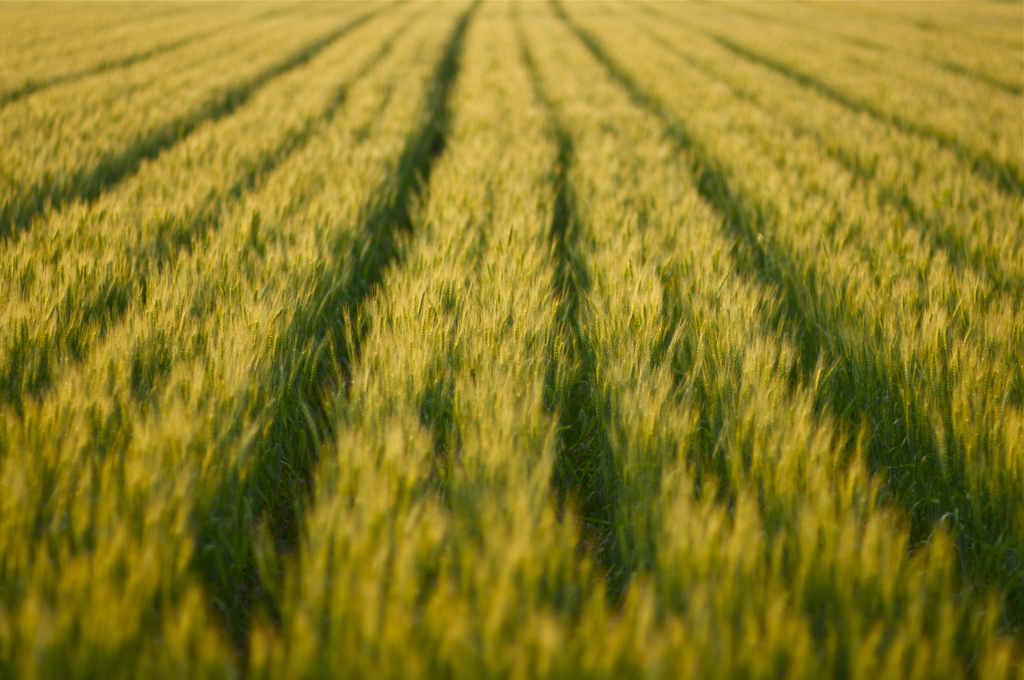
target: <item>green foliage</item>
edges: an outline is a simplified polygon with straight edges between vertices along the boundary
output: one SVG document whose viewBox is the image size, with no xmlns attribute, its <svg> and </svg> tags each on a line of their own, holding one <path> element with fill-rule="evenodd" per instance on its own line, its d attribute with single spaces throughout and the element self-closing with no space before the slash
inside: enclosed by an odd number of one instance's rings
<svg viewBox="0 0 1024 680">
<path fill-rule="evenodd" d="M 0 677 L 351 677 L 1010 678 L 1024 673 L 1024 217 L 1021 207 L 1024 118 L 1021 17 L 998 5 L 553 3 L 165 5 L 0 8 L 0 262 L 0 630 Z"/>
</svg>

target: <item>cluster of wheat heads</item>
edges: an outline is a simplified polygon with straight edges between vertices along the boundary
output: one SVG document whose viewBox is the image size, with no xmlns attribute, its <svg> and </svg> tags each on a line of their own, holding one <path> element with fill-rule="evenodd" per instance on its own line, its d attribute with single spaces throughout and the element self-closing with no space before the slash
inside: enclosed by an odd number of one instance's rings
<svg viewBox="0 0 1024 680">
<path fill-rule="evenodd" d="M 1009 678 L 1024 672 L 1024 174 L 1024 53 L 1019 6 L 588 3 L 365 3 L 68 6 L 65 13 L 30 4 L 0 7 L 0 280 L 0 677 L 382 677 Z"/>
</svg>

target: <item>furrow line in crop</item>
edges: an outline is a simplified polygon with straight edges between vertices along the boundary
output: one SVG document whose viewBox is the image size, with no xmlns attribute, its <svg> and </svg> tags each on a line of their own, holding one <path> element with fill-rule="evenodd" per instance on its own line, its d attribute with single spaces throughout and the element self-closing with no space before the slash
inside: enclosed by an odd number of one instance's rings
<svg viewBox="0 0 1024 680">
<path fill-rule="evenodd" d="M 1024 85 L 1011 84 L 998 79 L 983 71 L 977 69 L 964 66 L 945 59 L 928 59 L 932 63 L 948 72 L 968 79 L 982 82 L 991 87 L 1000 90 L 1008 95 L 1021 96 L 1024 92 Z M 884 48 L 879 46 L 880 50 Z"/>
<path fill-rule="evenodd" d="M 78 37 L 84 29 L 93 34 L 109 34 L 111 31 L 127 27 L 133 30 L 140 30 L 146 24 L 154 20 L 164 19 L 194 12 L 195 7 L 184 4 L 179 5 L 169 4 L 162 7 L 146 7 L 141 13 L 138 7 L 119 11 L 124 13 L 113 12 L 97 13 L 87 6 L 82 8 L 75 7 L 74 11 L 85 14 L 92 23 L 83 24 L 79 17 L 83 15 L 73 16 L 69 13 L 61 18 L 61 22 L 48 21 L 47 31 L 32 30 L 26 35 L 20 35 L 16 48 L 23 50 L 31 50 L 51 44 L 64 42 L 69 38 Z"/>
<path fill-rule="evenodd" d="M 990 281 L 995 289 L 1003 294 L 1015 297 L 1024 290 L 1024 278 L 1016 272 L 1006 270 L 999 265 L 998 245 L 973 248 L 965 242 L 961 234 L 930 215 L 911 194 L 907 186 L 878 186 L 877 197 L 880 205 L 894 208 L 907 216 L 912 224 L 936 247 L 942 249 L 956 267 L 968 267 Z M 802 126 L 777 114 L 753 93 L 705 63 L 701 63 L 669 40 L 648 29 L 643 32 L 649 39 L 686 64 L 726 87 L 738 99 L 758 108 L 766 114 L 794 131 L 809 132 L 818 145 L 822 153 L 838 163 L 848 172 L 867 186 L 875 181 L 875 170 L 864 163 L 853 149 L 829 143 L 819 131 L 809 126 Z"/>
<path fill-rule="evenodd" d="M 210 31 L 205 31 L 125 57 L 100 63 L 86 69 L 60 75 L 49 79 L 29 82 L 0 96 L 0 109 L 12 103 L 49 88 L 84 79 L 91 76 L 126 67 L 158 55 L 173 51 L 181 47 L 200 40 L 216 33 L 221 29 Z"/>
<path fill-rule="evenodd" d="M 0 38 L 6 41 L 4 47 L 10 50 L 29 52 L 47 48 L 51 45 L 65 43 L 70 39 L 80 36 L 84 30 L 93 34 L 106 33 L 126 26 L 132 28 L 153 20 L 169 17 L 188 10 L 183 6 L 161 8 L 149 7 L 121 14 L 116 11 L 99 14 L 93 13 L 84 21 L 70 13 L 63 15 L 60 22 L 50 21 L 47 30 L 39 30 L 38 26 L 42 23 L 38 14 L 32 23 L 26 22 L 24 18 L 12 26 L 3 26 L 4 31 L 0 33 Z"/>
<path fill-rule="evenodd" d="M 25 325 L 16 333 L 8 354 L 0 364 L 0 372 L 7 389 L 0 393 L 0 403 L 11 403 L 19 410 L 25 398 L 38 396 L 53 386 L 55 363 L 68 359 L 76 363 L 86 358 L 96 340 L 118 324 L 133 307 L 146 306 L 148 286 L 155 285 L 151 280 L 163 275 L 164 266 L 182 250 L 189 250 L 210 231 L 219 229 L 224 205 L 231 203 L 255 188 L 334 120 L 353 83 L 367 77 L 388 54 L 396 41 L 414 20 L 411 16 L 366 60 L 355 74 L 338 86 L 323 109 L 297 127 L 292 128 L 273 146 L 265 150 L 221 192 L 212 192 L 183 215 L 167 215 L 151 240 L 143 242 L 130 256 L 134 265 L 109 276 L 98 285 L 70 287 L 63 300 L 53 312 L 60 321 L 52 331 L 34 335 Z M 45 361 L 26 361 L 32 346 L 47 348 Z M 155 390 L 156 384 L 149 384 L 147 391 Z"/>
<path fill-rule="evenodd" d="M 827 31 L 829 35 L 850 45 L 873 51 L 880 54 L 890 54 L 922 60 L 953 74 L 984 83 L 1007 94 L 1020 96 L 1024 91 L 1024 86 L 1002 80 L 980 69 L 959 64 L 947 59 L 924 55 L 919 52 L 920 47 L 911 46 L 907 52 L 907 45 L 887 44 L 875 39 L 868 39 L 845 32 L 837 32 L 835 26 L 823 21 L 795 20 L 791 17 L 782 18 L 760 13 L 740 4 L 730 4 L 723 7 L 756 21 L 770 23 L 784 28 L 818 32 Z M 662 9 L 653 7 L 646 3 L 636 5 L 649 15 L 663 21 L 667 19 L 679 23 L 680 17 Z"/>
<path fill-rule="evenodd" d="M 231 87 L 211 98 L 198 108 L 154 128 L 119 149 L 107 151 L 98 161 L 90 166 L 69 171 L 65 179 L 50 177 L 37 181 L 26 187 L 0 210 L 0 243 L 31 226 L 34 219 L 50 206 L 58 209 L 75 200 L 92 202 L 110 188 L 136 173 L 144 161 L 154 158 L 167 149 L 181 142 L 202 124 L 221 119 L 232 114 L 258 91 L 276 78 L 304 65 L 329 46 L 385 9 L 378 6 L 309 43 L 283 60 L 243 82 Z"/>
<path fill-rule="evenodd" d="M 799 21 L 788 15 L 783 18 L 756 11 L 742 5 L 728 5 L 727 10 L 756 20 L 791 29 L 796 28 L 820 33 L 824 31 L 849 44 L 879 52 L 903 55 L 929 62 L 936 66 L 958 74 L 980 79 L 995 88 L 1011 94 L 1021 94 L 1024 90 L 1021 86 L 995 78 L 989 73 L 944 60 L 922 52 L 920 41 L 910 40 L 902 44 L 881 39 L 877 33 L 870 33 L 870 37 L 851 34 L 848 30 L 837 31 L 835 25 L 846 27 L 843 15 L 860 14 L 860 20 L 884 25 L 886 29 L 895 28 L 910 29 L 933 36 L 932 40 L 957 39 L 962 50 L 969 51 L 980 46 L 987 50 L 994 48 L 1017 52 L 1017 46 L 1008 44 L 1003 41 L 979 36 L 963 29 L 953 32 L 947 30 L 933 31 L 938 27 L 923 25 L 908 17 L 887 17 L 871 12 L 860 12 L 856 2 L 846 5 L 817 6 L 818 10 L 832 15 L 816 17 L 817 20 Z M 678 24 L 686 23 L 684 18 L 678 13 L 666 9 L 657 2 L 646 2 L 635 5 L 649 15 Z"/>
<path fill-rule="evenodd" d="M 903 12 L 899 6 L 893 11 L 886 11 L 892 8 L 877 5 L 860 7 L 860 3 L 851 3 L 829 8 L 834 12 L 856 13 L 876 21 L 889 23 L 894 20 L 910 24 L 923 33 L 934 35 L 940 39 L 952 37 L 975 43 L 979 46 L 990 47 L 995 45 L 1002 49 L 1019 51 L 1020 46 L 1019 41 L 1011 41 L 999 36 L 977 32 L 977 28 L 957 23 L 953 14 L 953 21 L 945 24 L 934 21 L 934 17 L 922 18 Z"/>
<path fill-rule="evenodd" d="M 230 22 L 213 29 L 198 32 L 170 42 L 122 57 L 102 62 L 84 69 L 58 75 L 47 79 L 28 82 L 21 86 L 0 95 L 0 110 L 12 103 L 44 90 L 107 72 L 124 68 L 162 54 L 175 51 L 179 48 L 199 41 L 228 29 L 234 28 L 234 24 L 247 24 L 256 22 L 291 11 L 292 8 L 275 8 L 256 17 L 248 18 L 235 22 Z"/>
<path fill-rule="evenodd" d="M 984 83 L 988 86 L 1010 95 L 1019 96 L 1024 93 L 1024 86 L 1002 80 L 981 69 L 959 64 L 949 59 L 931 56 L 915 51 L 908 52 L 900 49 L 901 45 L 887 44 L 874 40 L 870 40 L 847 34 L 830 31 L 831 35 L 850 44 L 882 54 L 893 54 L 918 59 L 931 64 L 951 74 L 963 77 L 969 80 Z M 741 9 L 737 6 L 730 6 L 733 11 L 741 11 L 758 20 L 769 20 L 767 17 Z M 806 22 L 799 25 L 802 30 L 820 30 L 820 24 L 813 22 Z M 793 29 L 792 24 L 782 24 Z"/>
<path fill-rule="evenodd" d="M 709 31 L 703 31 L 723 47 L 740 57 L 759 64 L 788 78 L 806 88 L 814 91 L 859 114 L 865 114 L 882 123 L 892 125 L 903 132 L 932 140 L 956 153 L 972 171 L 996 186 L 1002 191 L 1013 196 L 1024 196 L 1024 179 L 1018 167 L 993 157 L 990 153 L 970 148 L 951 135 L 926 124 L 918 123 L 896 114 L 890 114 L 867 102 L 848 96 L 821 79 L 793 68 L 741 45 L 722 35 Z"/>
<path fill-rule="evenodd" d="M 552 482 L 559 510 L 564 512 L 566 503 L 572 504 L 581 521 L 583 546 L 594 552 L 599 564 L 607 571 L 612 596 L 617 597 L 624 593 L 626 574 L 619 559 L 613 528 L 616 489 L 606 406 L 602 404 L 598 383 L 596 350 L 584 327 L 584 315 L 588 314 L 588 296 L 591 284 L 580 236 L 581 227 L 574 204 L 574 193 L 570 173 L 575 162 L 572 137 L 561 121 L 557 106 L 546 93 L 530 50 L 520 29 L 519 39 L 521 59 L 530 75 L 535 98 L 548 113 L 551 133 L 557 144 L 557 160 L 552 172 L 555 191 L 555 201 L 549 232 L 554 263 L 553 286 L 557 301 L 557 331 L 551 342 L 546 391 L 549 409 L 559 414 L 559 437 Z"/>
<path fill-rule="evenodd" d="M 313 293 L 303 298 L 293 312 L 293 323 L 280 334 L 262 383 L 282 385 L 281 393 L 266 415 L 267 424 L 258 449 L 252 452 L 252 470 L 243 477 L 241 469 L 227 476 L 214 493 L 210 508 L 201 515 L 196 544 L 210 548 L 200 558 L 199 570 L 206 577 L 211 595 L 224 606 L 228 629 L 243 659 L 247 658 L 252 610 L 262 591 L 255 544 L 260 518 L 266 518 L 275 551 L 282 556 L 296 551 L 320 447 L 334 440 L 328 397 L 342 380 L 348 383 L 351 363 L 358 356 L 361 331 L 345 333 L 357 320 L 358 310 L 399 256 L 398 234 L 411 231 L 410 210 L 429 183 L 432 164 L 444 149 L 448 126 L 448 94 L 458 71 L 464 36 L 476 4 L 458 19 L 435 71 L 418 125 L 408 137 L 392 175 L 376 191 L 361 211 L 359 234 L 349 250 L 330 252 L 323 271 L 309 273 L 316 276 Z M 231 555 L 246 554 L 244 564 L 228 564 Z M 276 616 L 274 602 L 267 600 L 262 603 Z"/>
<path fill-rule="evenodd" d="M 798 260 L 775 233 L 777 217 L 772 206 L 758 203 L 735 182 L 724 165 L 697 141 L 659 99 L 639 84 L 605 49 L 595 36 L 571 19 L 557 2 L 554 10 L 634 102 L 657 116 L 690 168 L 702 197 L 721 218 L 724 230 L 740 241 L 739 269 L 779 288 L 783 298 L 784 325 L 804 356 L 803 366 L 808 382 L 816 386 L 819 400 L 852 430 L 863 421 L 872 426 L 868 445 L 868 460 L 875 470 L 884 474 L 892 499 L 903 506 L 913 519 L 912 540 L 926 541 L 937 523 L 952 521 L 957 531 L 958 548 L 965 573 L 976 583 L 998 586 L 1001 591 L 1008 625 L 1017 627 L 1024 618 L 1024 563 L 1013 535 L 1018 500 L 992 497 L 990 491 L 974 488 L 983 498 L 972 497 L 963 443 L 950 430 L 949 393 L 940 399 L 944 413 L 930 412 L 913 378 L 914 366 L 898 361 L 900 348 L 889 347 L 881 352 L 869 322 L 830 297 L 824 273 L 812 262 Z M 958 370 L 947 365 L 941 368 L 947 391 L 952 390 L 951 371 Z M 935 419 L 941 417 L 945 434 L 937 432 Z"/>
</svg>

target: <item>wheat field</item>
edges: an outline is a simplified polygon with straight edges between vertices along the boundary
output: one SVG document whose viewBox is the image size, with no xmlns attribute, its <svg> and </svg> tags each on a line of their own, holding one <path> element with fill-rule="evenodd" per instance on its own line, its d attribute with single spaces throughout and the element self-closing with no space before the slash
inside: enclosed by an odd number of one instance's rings
<svg viewBox="0 0 1024 680">
<path fill-rule="evenodd" d="M 130 2 L 126 3 L 0 3 L 0 678 L 978 678 L 1024 678 L 1024 3 Z"/>
</svg>

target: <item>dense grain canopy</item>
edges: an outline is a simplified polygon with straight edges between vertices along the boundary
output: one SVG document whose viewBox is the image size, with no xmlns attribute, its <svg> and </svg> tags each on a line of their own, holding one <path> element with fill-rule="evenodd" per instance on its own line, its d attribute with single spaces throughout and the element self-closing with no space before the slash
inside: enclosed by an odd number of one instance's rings
<svg viewBox="0 0 1024 680">
<path fill-rule="evenodd" d="M 1024 14 L 1020 3 L 209 2 L 0 4 L 0 528 L 0 677 L 719 678 L 1009 678 L 1024 673 Z"/>
</svg>

